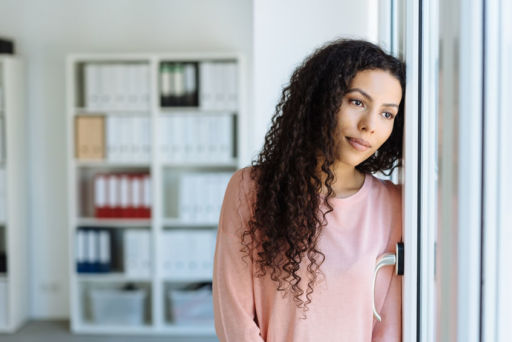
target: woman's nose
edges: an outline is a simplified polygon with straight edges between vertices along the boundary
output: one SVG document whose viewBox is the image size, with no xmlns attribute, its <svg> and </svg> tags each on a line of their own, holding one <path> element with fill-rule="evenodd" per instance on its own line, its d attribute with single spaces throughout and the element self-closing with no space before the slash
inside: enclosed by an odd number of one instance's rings
<svg viewBox="0 0 512 342">
<path fill-rule="evenodd" d="M 359 130 L 368 132 L 369 133 L 374 133 L 375 128 L 375 124 L 374 119 L 375 115 L 373 112 L 369 111 L 360 117 L 360 119 L 358 125 Z"/>
</svg>

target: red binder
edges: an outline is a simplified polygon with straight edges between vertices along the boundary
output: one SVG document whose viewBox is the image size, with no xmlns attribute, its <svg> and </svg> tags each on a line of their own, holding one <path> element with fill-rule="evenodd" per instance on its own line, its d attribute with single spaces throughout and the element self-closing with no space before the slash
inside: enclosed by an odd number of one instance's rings
<svg viewBox="0 0 512 342">
<path fill-rule="evenodd" d="M 118 175 L 113 174 L 109 174 L 108 177 L 108 217 L 113 218 L 117 218 L 121 217 L 121 210 L 119 198 L 120 198 L 120 194 L 119 179 Z"/>
<path fill-rule="evenodd" d="M 105 174 L 96 174 L 94 178 L 94 201 L 95 217 L 100 218 L 104 218 L 109 216 L 109 212 L 107 204 L 107 178 Z"/>
<path fill-rule="evenodd" d="M 94 176 L 94 209 L 96 218 L 151 218 L 151 179 L 149 174 L 105 174 L 99 173 Z"/>
<path fill-rule="evenodd" d="M 138 218 L 140 215 L 139 211 L 140 209 L 140 205 L 142 201 L 141 196 L 142 198 L 140 175 L 136 174 L 132 174 L 130 177 L 130 217 Z"/>
<path fill-rule="evenodd" d="M 130 188 L 129 175 L 127 174 L 118 174 L 119 184 L 119 209 L 120 207 L 119 213 L 119 217 L 126 218 L 130 218 L 130 201 L 129 186 Z"/>
</svg>

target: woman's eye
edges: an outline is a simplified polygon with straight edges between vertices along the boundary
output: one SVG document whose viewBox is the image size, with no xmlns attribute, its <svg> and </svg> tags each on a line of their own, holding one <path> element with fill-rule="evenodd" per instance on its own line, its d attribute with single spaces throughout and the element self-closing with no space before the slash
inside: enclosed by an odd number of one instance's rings
<svg viewBox="0 0 512 342">
<path fill-rule="evenodd" d="M 383 115 L 384 115 L 386 119 L 393 119 L 394 115 L 393 114 L 388 112 L 384 112 Z M 386 115 L 387 113 L 387 117 Z"/>
<path fill-rule="evenodd" d="M 363 104 L 362 101 L 355 99 L 354 99 L 350 100 L 350 101 L 357 106 L 359 106 Z"/>
</svg>

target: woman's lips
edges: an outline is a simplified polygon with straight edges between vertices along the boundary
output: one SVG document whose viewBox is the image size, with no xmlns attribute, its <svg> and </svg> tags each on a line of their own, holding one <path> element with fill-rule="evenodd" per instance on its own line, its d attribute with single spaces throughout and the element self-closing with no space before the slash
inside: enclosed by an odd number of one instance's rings
<svg viewBox="0 0 512 342">
<path fill-rule="evenodd" d="M 357 150 L 362 152 L 365 151 L 370 148 L 370 147 L 363 144 L 363 142 L 358 139 L 353 138 L 349 137 L 346 137 L 349 143 Z"/>
</svg>

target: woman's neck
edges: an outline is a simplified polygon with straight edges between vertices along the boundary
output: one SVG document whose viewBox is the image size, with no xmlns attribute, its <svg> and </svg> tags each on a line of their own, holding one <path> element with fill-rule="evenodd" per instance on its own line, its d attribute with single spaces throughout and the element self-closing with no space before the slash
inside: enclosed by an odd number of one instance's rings
<svg viewBox="0 0 512 342">
<path fill-rule="evenodd" d="M 359 171 L 354 167 L 346 164 L 340 163 L 335 163 L 331 168 L 332 172 L 334 173 L 335 177 L 331 186 L 335 194 L 335 197 L 341 198 L 348 197 L 355 193 L 363 186 L 365 178 L 365 174 Z M 318 171 L 322 182 L 322 189 L 321 193 L 324 195 L 327 195 L 327 189 L 324 184 L 326 176 L 325 173 L 321 172 L 320 166 L 321 164 L 319 163 Z"/>
</svg>

